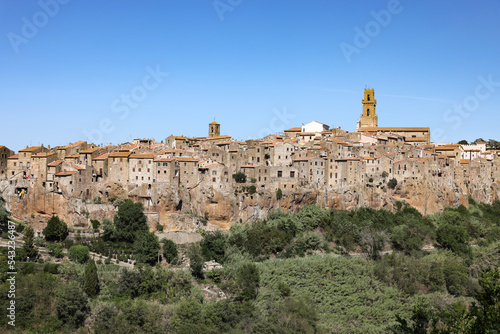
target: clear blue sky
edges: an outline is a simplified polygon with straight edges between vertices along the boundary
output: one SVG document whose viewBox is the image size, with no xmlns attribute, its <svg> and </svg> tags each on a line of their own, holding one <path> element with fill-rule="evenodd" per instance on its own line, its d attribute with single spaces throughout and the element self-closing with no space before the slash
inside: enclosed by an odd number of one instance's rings
<svg viewBox="0 0 500 334">
<path fill-rule="evenodd" d="M 500 139 L 500 60 L 500 2 L 495 0 L 473 1 L 417 1 L 401 0 L 397 6 L 391 1 L 271 0 L 222 0 L 116 1 L 72 0 L 55 8 L 53 0 L 29 1 L 0 1 L 0 113 L 0 143 L 16 151 L 30 144 L 61 145 L 87 138 L 85 133 L 103 143 L 121 143 L 139 137 L 163 139 L 169 135 L 207 136 L 208 123 L 216 119 L 221 125 L 222 133 L 244 139 L 282 130 L 314 120 L 352 131 L 361 112 L 361 101 L 365 84 L 375 89 L 380 126 L 430 126 L 434 141 L 485 138 Z M 157 82 L 147 75 L 158 68 L 161 73 Z M 372 13 L 390 13 L 380 16 L 378 24 Z M 126 103 L 123 96 L 136 96 Z M 455 104 L 464 111 L 453 110 Z"/>
</svg>

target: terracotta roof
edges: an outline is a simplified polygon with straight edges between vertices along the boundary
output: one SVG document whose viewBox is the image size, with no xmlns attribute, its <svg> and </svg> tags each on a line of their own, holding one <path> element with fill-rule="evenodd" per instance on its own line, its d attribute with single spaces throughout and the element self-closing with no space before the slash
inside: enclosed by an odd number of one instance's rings
<svg viewBox="0 0 500 334">
<path fill-rule="evenodd" d="M 134 154 L 131 154 L 129 158 L 132 159 L 152 159 L 154 158 L 154 154 L 150 152 L 146 153 Z"/>
<path fill-rule="evenodd" d="M 55 161 L 54 161 L 50 163 L 46 166 L 51 167 L 57 166 L 64 162 L 63 160 L 57 160 Z"/>
<path fill-rule="evenodd" d="M 470 160 L 466 159 L 461 159 L 460 162 L 460 164 L 469 164 L 470 162 Z"/>
<path fill-rule="evenodd" d="M 73 147 L 86 143 L 85 141 L 79 141 L 77 142 L 76 142 L 72 144 L 71 143 L 63 147 L 58 148 L 60 149 L 65 149 Z"/>
<path fill-rule="evenodd" d="M 95 160 L 105 160 L 109 157 L 109 153 L 106 153 L 102 154 L 92 159 Z"/>
<path fill-rule="evenodd" d="M 206 137 L 206 140 L 213 140 L 227 138 L 232 138 L 228 135 L 223 135 L 219 136 L 211 137 Z"/>
<path fill-rule="evenodd" d="M 128 157 L 130 154 L 130 152 L 113 152 L 109 154 L 109 158 L 122 157 L 122 158 L 124 157 Z"/>
<path fill-rule="evenodd" d="M 337 161 L 360 161 L 360 158 L 350 157 L 343 157 L 345 158 L 340 158 L 334 159 Z"/>
<path fill-rule="evenodd" d="M 295 162 L 296 161 L 298 162 L 303 161 L 307 161 L 313 159 L 313 157 L 298 157 L 298 158 L 291 160 Z"/>
<path fill-rule="evenodd" d="M 407 137 L 406 136 L 405 141 L 410 142 L 423 142 L 428 140 L 427 138 L 423 137 Z"/>
<path fill-rule="evenodd" d="M 175 158 L 156 158 L 155 157 L 154 162 L 170 162 L 175 160 Z"/>
<path fill-rule="evenodd" d="M 99 150 L 100 148 L 98 147 L 94 147 L 96 148 L 91 148 L 84 150 L 83 150 L 78 153 L 82 154 L 93 153 Z"/>
<path fill-rule="evenodd" d="M 301 127 L 295 127 L 291 128 L 283 131 L 286 132 L 301 132 Z"/>
<path fill-rule="evenodd" d="M 32 158 L 41 158 L 51 156 L 56 154 L 53 152 L 43 152 L 32 156 Z"/>
<path fill-rule="evenodd" d="M 32 147 L 29 147 L 19 151 L 20 152 L 30 152 L 35 151 L 41 148 L 41 146 L 36 146 Z"/>
<path fill-rule="evenodd" d="M 19 158 L 19 154 L 16 154 L 14 155 L 11 156 L 7 158 L 9 159 L 18 159 Z"/>
<path fill-rule="evenodd" d="M 174 159 L 179 161 L 188 162 L 196 162 L 199 160 L 192 157 L 175 157 Z"/>
<path fill-rule="evenodd" d="M 82 166 L 74 164 L 71 164 L 72 167 L 78 170 L 85 170 L 86 168 Z"/>
<path fill-rule="evenodd" d="M 79 154 L 78 153 L 76 154 L 71 155 L 64 157 L 67 158 L 79 158 Z"/>
<path fill-rule="evenodd" d="M 312 132 L 303 132 L 299 133 L 299 136 L 315 136 L 316 133 Z"/>
<path fill-rule="evenodd" d="M 78 173 L 77 171 L 62 171 L 57 173 L 56 172 L 55 176 L 67 176 L 72 175 Z"/>
<path fill-rule="evenodd" d="M 218 122 L 214 121 L 210 123 L 208 124 L 210 125 L 220 125 Z"/>
</svg>

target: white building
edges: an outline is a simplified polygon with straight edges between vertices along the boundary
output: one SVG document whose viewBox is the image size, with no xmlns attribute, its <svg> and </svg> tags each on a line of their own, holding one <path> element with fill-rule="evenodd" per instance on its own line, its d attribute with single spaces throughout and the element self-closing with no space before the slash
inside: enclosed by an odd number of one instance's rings
<svg viewBox="0 0 500 334">
<path fill-rule="evenodd" d="M 301 131 L 303 133 L 321 133 L 321 132 L 329 130 L 329 126 L 325 124 L 316 121 L 312 121 L 312 122 L 306 124 L 302 124 Z"/>
</svg>

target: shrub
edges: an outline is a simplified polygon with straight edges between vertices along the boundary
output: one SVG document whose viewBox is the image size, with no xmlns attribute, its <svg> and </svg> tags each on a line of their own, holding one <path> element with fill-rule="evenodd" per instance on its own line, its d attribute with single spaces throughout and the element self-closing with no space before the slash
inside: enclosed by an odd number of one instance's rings
<svg viewBox="0 0 500 334">
<path fill-rule="evenodd" d="M 279 200 L 282 198 L 283 194 L 282 195 L 282 191 L 279 187 L 276 192 L 276 199 Z"/>
<path fill-rule="evenodd" d="M 171 240 L 165 238 L 162 240 L 163 246 L 163 256 L 168 263 L 173 263 L 173 261 L 177 258 L 178 254 L 177 245 Z"/>
<path fill-rule="evenodd" d="M 163 225 L 159 224 L 157 226 L 157 231 L 159 232 L 163 232 L 164 228 L 163 229 Z"/>
<path fill-rule="evenodd" d="M 44 236 L 47 241 L 64 241 L 68 235 L 68 229 L 67 224 L 56 216 L 52 216 L 49 220 L 46 227 L 43 231 Z"/>
<path fill-rule="evenodd" d="M 71 260 L 81 264 L 84 264 L 89 260 L 90 256 L 89 248 L 87 246 L 81 245 L 76 245 L 69 248 L 69 256 Z"/>
<path fill-rule="evenodd" d="M 63 285 L 57 293 L 56 308 L 58 317 L 65 323 L 75 328 L 77 328 L 82 325 L 86 317 L 90 310 L 88 303 L 88 299 L 80 287 L 78 283 L 74 281 L 71 281 L 67 284 Z"/>
<path fill-rule="evenodd" d="M 53 243 L 48 246 L 49 252 L 50 255 L 55 257 L 58 258 L 62 258 L 64 257 L 64 253 L 62 252 L 62 248 L 60 244 L 56 243 Z"/>
<path fill-rule="evenodd" d="M 248 186 L 248 191 L 250 195 L 252 195 L 256 193 L 257 191 L 256 192 L 256 187 L 257 186 L 253 185 L 249 187 Z"/>
<path fill-rule="evenodd" d="M 143 207 L 142 203 L 135 203 L 127 199 L 123 204 L 119 206 L 118 211 L 114 218 L 115 236 L 118 241 L 134 242 L 138 233 L 148 232 L 147 219 L 143 212 Z"/>
<path fill-rule="evenodd" d="M 94 198 L 93 201 L 94 204 L 101 204 L 102 202 L 102 201 L 101 197 L 98 196 Z"/>
<path fill-rule="evenodd" d="M 395 189 L 397 185 L 397 180 L 394 178 L 393 178 L 387 182 L 389 183 L 387 184 L 390 189 Z"/>
<path fill-rule="evenodd" d="M 257 181 L 257 179 L 255 178 L 251 178 L 250 182 L 252 183 L 256 183 Z"/>
<path fill-rule="evenodd" d="M 97 220 L 91 220 L 91 222 L 93 229 L 97 231 L 98 230 L 100 226 L 100 222 Z"/>
<path fill-rule="evenodd" d="M 140 234 L 134 244 L 134 252 L 136 256 L 137 261 L 141 263 L 147 263 L 153 265 L 157 263 L 160 247 L 160 245 L 157 237 L 154 233 L 150 232 L 146 232 L 141 234 Z"/>
<path fill-rule="evenodd" d="M 234 180 L 238 183 L 245 183 L 247 178 L 247 176 L 242 172 L 238 172 L 232 175 L 232 176 Z"/>
<path fill-rule="evenodd" d="M 54 264 L 48 263 L 44 265 L 43 271 L 52 274 L 58 274 L 59 272 L 59 264 Z"/>
</svg>

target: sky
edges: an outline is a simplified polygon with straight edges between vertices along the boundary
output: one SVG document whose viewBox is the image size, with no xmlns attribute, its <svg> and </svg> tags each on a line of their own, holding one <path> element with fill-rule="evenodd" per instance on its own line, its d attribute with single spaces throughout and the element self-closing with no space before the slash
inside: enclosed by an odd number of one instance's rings
<svg viewBox="0 0 500 334">
<path fill-rule="evenodd" d="M 33 145 L 58 146 L 81 140 L 102 144 L 127 142 L 135 138 L 153 138 L 160 141 L 172 134 L 199 137 L 208 135 L 208 123 L 215 120 L 221 124 L 221 133 L 242 140 L 276 133 L 314 120 L 353 132 L 362 110 L 363 88 L 375 88 L 379 126 L 430 127 L 432 142 L 472 141 L 479 138 L 500 140 L 500 61 L 500 1 L 430 0 L 351 1 L 345 0 L 168 0 L 160 1 L 32 0 L 14 1 L 0 0 L 0 143 L 15 151 Z"/>
</svg>

